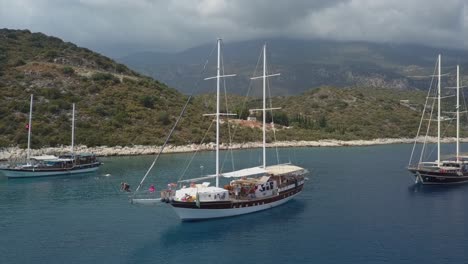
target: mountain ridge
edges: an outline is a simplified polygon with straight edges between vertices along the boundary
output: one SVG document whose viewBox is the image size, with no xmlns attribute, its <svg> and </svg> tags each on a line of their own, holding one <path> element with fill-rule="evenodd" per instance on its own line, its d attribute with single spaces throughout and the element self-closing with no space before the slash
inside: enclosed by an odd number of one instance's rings
<svg viewBox="0 0 468 264">
<path fill-rule="evenodd" d="M 283 73 L 272 85 L 275 95 L 290 95 L 299 94 L 311 88 L 326 85 L 341 87 L 361 86 L 374 87 L 383 87 L 401 89 L 425 89 L 427 83 L 409 76 L 431 74 L 438 53 L 443 53 L 443 64 L 452 66 L 461 62 L 463 74 L 468 62 L 461 59 L 468 56 L 468 51 L 463 50 L 443 49 L 413 44 L 399 44 L 360 42 L 342 42 L 322 40 L 280 39 L 270 39 L 266 41 L 256 40 L 226 43 L 224 51 L 224 63 L 227 71 L 237 73 L 239 77 L 229 81 L 237 94 L 245 94 L 257 63 L 262 45 L 267 41 L 269 53 L 268 58 L 273 71 Z M 133 69 L 163 81 L 184 93 L 192 93 L 187 88 L 200 79 L 199 70 L 214 46 L 214 43 L 195 47 L 176 53 L 156 53 L 146 52 L 142 54 L 129 55 L 118 60 Z M 197 93 L 211 92 L 208 88 L 202 88 Z M 214 64 L 209 64 L 210 69 L 215 68 Z"/>
</svg>

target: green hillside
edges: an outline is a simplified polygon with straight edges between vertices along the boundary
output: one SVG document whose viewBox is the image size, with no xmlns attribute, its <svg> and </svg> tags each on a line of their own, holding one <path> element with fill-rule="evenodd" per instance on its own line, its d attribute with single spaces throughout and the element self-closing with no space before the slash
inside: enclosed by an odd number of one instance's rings
<svg viewBox="0 0 468 264">
<path fill-rule="evenodd" d="M 35 94 L 32 127 L 33 134 L 32 139 L 33 147 L 46 146 L 69 145 L 71 136 L 71 111 L 72 103 L 76 103 L 76 143 L 90 146 L 107 145 L 161 144 L 187 97 L 166 85 L 147 77 L 142 76 L 122 65 L 89 50 L 40 33 L 32 33 L 26 30 L 22 31 L 2 29 L 0 33 L 0 146 L 20 145 L 24 147 L 27 141 L 27 132 L 25 128 L 29 112 L 29 94 Z M 192 131 L 187 124 L 182 124 L 180 131 L 173 138 L 174 143 L 186 143 L 186 138 L 191 138 Z M 191 107 L 187 113 L 193 117 L 189 121 L 196 125 L 208 121 L 202 118 L 201 107 Z"/>
<path fill-rule="evenodd" d="M 418 127 L 424 103 L 425 93 L 420 91 L 397 91 L 390 89 L 364 88 L 343 88 L 321 87 L 297 96 L 281 97 L 273 97 L 271 105 L 275 107 L 281 107 L 281 110 L 274 110 L 273 121 L 278 124 L 276 134 L 277 140 L 304 140 L 337 139 L 347 140 L 385 138 L 414 137 Z M 248 112 L 240 112 L 245 99 L 238 99 L 229 107 L 243 118 L 247 118 Z M 247 109 L 261 108 L 262 104 L 261 100 L 249 98 L 247 102 Z M 271 114 L 267 112 L 267 121 L 271 122 Z M 261 114 L 256 114 L 257 120 L 261 120 Z M 399 100 L 409 100 L 409 104 L 404 101 Z M 269 141 L 273 140 L 271 133 Z"/>
<path fill-rule="evenodd" d="M 397 91 L 389 89 L 363 88 L 350 88 L 340 89 L 325 87 L 307 92 L 302 95 L 285 98 L 275 98 L 273 105 L 282 107 L 290 117 L 292 125 L 301 128 L 301 137 L 309 138 L 314 136 L 324 138 L 357 139 L 414 137 L 418 127 L 424 102 L 425 93 L 417 91 Z M 400 103 L 400 100 L 409 100 L 409 105 Z M 315 131 L 309 134 L 307 130 Z"/>
<path fill-rule="evenodd" d="M 148 77 L 143 76 L 112 60 L 89 50 L 40 33 L 26 31 L 0 29 L 0 147 L 17 146 L 25 147 L 27 142 L 27 131 L 25 127 L 28 119 L 30 94 L 34 94 L 34 104 L 32 128 L 32 142 L 34 147 L 69 145 L 71 134 L 71 105 L 76 102 L 76 144 L 98 146 L 161 145 L 188 97 L 173 89 Z M 412 137 L 416 132 L 424 102 L 425 92 L 370 88 L 343 88 L 321 87 L 292 97 L 273 97 L 273 106 L 283 107 L 274 116 L 275 123 L 279 124 L 276 135 L 277 140 L 368 139 L 386 137 Z M 171 140 L 172 144 L 184 144 L 199 143 L 206 134 L 205 142 L 214 142 L 214 126 L 207 132 L 213 117 L 203 117 L 203 113 L 213 113 L 215 109 L 215 98 L 213 94 L 198 95 L 191 101 L 186 114 Z M 260 123 L 240 121 L 249 115 L 248 109 L 262 107 L 258 98 L 229 95 L 227 99 L 223 98 L 223 110 L 238 113 L 240 119 L 222 123 L 222 140 L 227 143 L 230 134 L 236 143 L 261 140 Z M 399 100 L 409 100 L 410 104 L 402 104 Z M 273 135 L 269 132 L 269 141 L 273 140 Z"/>
</svg>

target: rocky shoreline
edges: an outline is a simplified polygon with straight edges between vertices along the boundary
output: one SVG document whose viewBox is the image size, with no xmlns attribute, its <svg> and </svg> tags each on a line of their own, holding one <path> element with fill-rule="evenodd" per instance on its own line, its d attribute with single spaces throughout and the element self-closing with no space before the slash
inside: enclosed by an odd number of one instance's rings
<svg viewBox="0 0 468 264">
<path fill-rule="evenodd" d="M 392 144 L 403 144 L 414 143 L 415 138 L 382 138 L 370 140 L 352 140 L 348 141 L 328 139 L 315 141 L 281 141 L 273 143 L 268 143 L 266 147 L 332 147 L 355 146 L 366 146 Z M 134 146 L 117 146 L 111 147 L 103 146 L 95 147 L 75 146 L 75 153 L 84 152 L 93 153 L 100 157 L 113 156 L 151 155 L 160 152 L 161 146 L 150 146 L 136 145 Z M 199 145 L 194 144 L 179 146 L 168 145 L 162 153 L 178 153 L 200 151 L 211 151 L 215 149 L 215 143 L 208 143 Z M 0 148 L 0 160 L 18 159 L 26 157 L 26 149 L 22 149 L 17 147 Z M 38 149 L 31 149 L 31 156 L 40 155 L 69 153 L 70 146 L 63 146 L 61 147 L 50 147 Z M 261 148 L 262 142 L 248 142 L 246 143 L 236 143 L 231 146 L 232 149 L 242 149 Z M 447 143 L 451 143 L 455 142 L 456 138 L 443 138 L 440 142 Z M 433 143 L 438 142 L 436 137 L 428 137 L 426 142 Z M 228 149 L 228 145 L 223 144 L 219 147 L 222 149 Z M 468 142 L 468 138 L 462 138 L 460 142 Z M 417 142 L 423 142 L 425 137 L 420 137 Z"/>
</svg>

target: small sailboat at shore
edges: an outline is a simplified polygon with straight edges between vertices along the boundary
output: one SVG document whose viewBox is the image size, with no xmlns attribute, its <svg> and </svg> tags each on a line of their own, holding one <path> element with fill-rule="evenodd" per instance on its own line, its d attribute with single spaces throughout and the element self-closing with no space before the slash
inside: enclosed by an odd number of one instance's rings
<svg viewBox="0 0 468 264">
<path fill-rule="evenodd" d="M 442 96 L 441 79 L 441 55 L 438 55 L 438 67 L 437 96 L 430 97 L 431 89 L 429 89 L 418 132 L 412 151 L 408 168 L 415 178 L 415 183 L 426 184 L 447 184 L 468 183 L 468 156 L 464 156 L 460 155 L 460 142 L 459 138 L 460 128 L 460 88 L 464 88 L 460 86 L 459 67 L 457 64 L 457 82 L 456 87 L 450 87 L 456 89 L 456 112 L 449 112 L 456 115 L 456 153 L 448 158 L 442 160 L 441 151 L 441 122 L 451 120 L 451 118 L 443 118 L 441 115 L 441 99 L 451 97 L 449 96 Z M 437 120 L 432 120 L 432 114 L 434 109 L 435 101 L 432 104 L 428 125 L 419 160 L 416 164 L 412 164 L 413 154 L 414 154 L 417 141 L 424 120 L 429 99 L 437 100 Z M 437 160 L 428 162 L 423 161 L 424 152 L 427 149 L 426 144 L 431 121 L 437 122 Z"/>
<path fill-rule="evenodd" d="M 27 126 L 28 130 L 28 142 L 26 163 L 18 164 L 12 164 L 6 167 L 0 168 L 0 172 L 5 176 L 9 178 L 22 178 L 33 177 L 56 176 L 87 173 L 96 171 L 102 163 L 97 160 L 96 155 L 89 153 L 74 153 L 74 144 L 75 106 L 73 103 L 72 120 L 72 131 L 71 150 L 69 154 L 57 156 L 52 155 L 32 156 L 30 147 L 31 139 L 32 119 L 33 99 L 33 95 L 31 95 L 30 105 L 29 122 Z"/>
<path fill-rule="evenodd" d="M 180 180 L 175 184 L 169 184 L 168 189 L 161 192 L 161 200 L 167 202 L 174 210 L 181 220 L 198 220 L 227 217 L 251 213 L 272 208 L 285 203 L 297 196 L 303 190 L 307 169 L 291 164 L 267 165 L 266 154 L 266 111 L 279 108 L 266 108 L 266 79 L 280 74 L 267 74 L 266 44 L 263 48 L 263 75 L 251 79 L 263 79 L 263 107 L 252 111 L 261 111 L 263 115 L 263 130 L 262 165 L 228 172 L 221 172 L 220 167 L 220 117 L 232 114 L 220 113 L 220 79 L 234 75 L 221 74 L 220 70 L 221 52 L 221 40 L 218 38 L 217 45 L 218 55 L 217 76 L 204 79 L 216 79 L 217 83 L 216 113 L 208 115 L 215 116 L 216 132 L 216 153 L 215 162 L 216 166 L 215 173 L 192 179 Z M 228 184 L 220 187 L 220 178 L 230 180 Z M 214 186 L 211 185 L 211 180 L 215 180 Z M 142 203 L 148 201 L 142 199 Z"/>
</svg>

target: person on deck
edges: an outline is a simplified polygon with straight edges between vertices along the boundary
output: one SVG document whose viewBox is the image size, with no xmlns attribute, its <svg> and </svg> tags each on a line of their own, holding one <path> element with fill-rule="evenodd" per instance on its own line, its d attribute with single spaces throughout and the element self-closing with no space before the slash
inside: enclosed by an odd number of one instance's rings
<svg viewBox="0 0 468 264">
<path fill-rule="evenodd" d="M 149 190 L 150 193 L 154 193 L 156 189 L 155 188 L 153 184 L 152 184 L 149 189 Z"/>
</svg>

